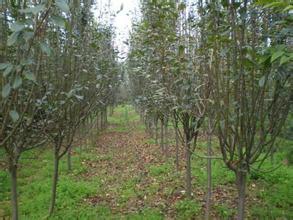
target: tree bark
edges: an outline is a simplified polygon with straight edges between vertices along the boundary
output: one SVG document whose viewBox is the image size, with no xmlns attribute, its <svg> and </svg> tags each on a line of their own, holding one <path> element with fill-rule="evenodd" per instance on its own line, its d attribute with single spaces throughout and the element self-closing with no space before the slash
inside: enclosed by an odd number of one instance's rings
<svg viewBox="0 0 293 220">
<path fill-rule="evenodd" d="M 155 127 L 155 144 L 158 144 L 158 119 L 156 118 L 154 119 L 155 123 L 154 121 Z"/>
<path fill-rule="evenodd" d="M 212 152 L 211 133 L 209 130 L 208 134 L 207 149 L 207 157 L 208 155 L 207 162 L 207 193 L 206 204 L 206 208 L 205 219 L 208 220 L 210 215 L 211 198 L 212 194 L 212 167 L 211 160 Z"/>
<path fill-rule="evenodd" d="M 100 114 L 98 111 L 97 116 L 96 122 L 97 128 L 97 132 L 100 132 L 101 128 L 100 125 Z"/>
<path fill-rule="evenodd" d="M 160 146 L 161 148 L 163 154 L 164 152 L 164 123 L 162 119 L 161 122 L 161 133 L 160 131 L 161 135 L 161 141 Z"/>
<path fill-rule="evenodd" d="M 238 211 L 237 220 L 244 220 L 245 216 L 245 204 L 246 186 L 246 177 L 247 175 L 245 171 L 241 170 L 237 172 L 237 180 L 238 198 Z"/>
<path fill-rule="evenodd" d="M 108 111 L 106 107 L 105 109 L 105 128 L 107 128 L 108 124 Z"/>
<path fill-rule="evenodd" d="M 11 180 L 11 197 L 12 215 L 12 220 L 18 220 L 18 203 L 17 186 L 17 163 L 13 160 L 11 159 L 9 162 L 9 168 Z"/>
<path fill-rule="evenodd" d="M 71 152 L 71 146 L 70 146 L 67 153 L 67 164 L 68 172 L 71 172 L 72 171 L 72 167 Z"/>
<path fill-rule="evenodd" d="M 168 152 L 168 119 L 169 118 L 165 117 L 164 124 L 164 153 L 167 158 Z"/>
<path fill-rule="evenodd" d="M 178 123 L 176 120 L 175 125 L 175 133 L 176 149 L 176 170 L 178 173 L 179 169 L 179 140 L 178 127 Z"/>
<path fill-rule="evenodd" d="M 59 161 L 58 152 L 55 151 L 54 154 L 54 168 L 53 179 L 52 186 L 51 197 L 51 201 L 49 211 L 49 215 L 50 217 L 53 213 L 55 206 L 56 201 L 57 185 L 58 181 L 59 167 Z"/>
<path fill-rule="evenodd" d="M 185 149 L 186 165 L 186 194 L 187 198 L 191 198 L 191 156 L 190 147 L 190 143 L 188 139 L 189 138 L 186 138 L 185 145 Z"/>
<path fill-rule="evenodd" d="M 110 106 L 109 108 L 110 108 L 109 112 L 109 116 L 113 116 L 114 112 L 114 106 Z"/>
<path fill-rule="evenodd" d="M 99 115 L 100 119 L 100 129 L 102 132 L 103 128 L 103 110 L 101 110 Z"/>
</svg>

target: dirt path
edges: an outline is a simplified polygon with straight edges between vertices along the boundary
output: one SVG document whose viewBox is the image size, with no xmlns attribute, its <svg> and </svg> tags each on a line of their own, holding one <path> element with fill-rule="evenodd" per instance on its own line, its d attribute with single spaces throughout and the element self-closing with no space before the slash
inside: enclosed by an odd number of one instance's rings
<svg viewBox="0 0 293 220">
<path fill-rule="evenodd" d="M 121 125 L 110 124 L 110 128 L 100 135 L 96 142 L 96 147 L 92 149 L 92 154 L 98 155 L 96 160 L 86 161 L 88 169 L 85 178 L 96 176 L 101 182 L 101 188 L 97 194 L 89 196 L 85 201 L 93 205 L 103 205 L 110 208 L 113 214 L 127 215 L 133 213 L 141 213 L 148 208 L 152 212 L 156 211 L 167 219 L 177 219 L 181 211 L 200 220 L 204 216 L 205 190 L 204 186 L 199 186 L 197 177 L 193 176 L 193 190 L 194 199 L 185 202 L 184 189 L 185 172 L 184 165 L 184 156 L 182 150 L 180 157 L 180 170 L 176 173 L 175 164 L 175 147 L 169 144 L 168 159 L 164 158 L 159 145 L 152 144 L 153 140 L 143 131 L 138 121 L 130 123 L 127 127 L 126 131 L 121 131 Z M 235 191 L 233 185 L 229 184 L 224 187 L 216 187 L 213 191 L 213 198 L 214 204 L 220 204 L 230 202 L 229 206 L 234 208 L 235 204 L 234 197 Z M 213 210 L 212 217 L 218 216 Z"/>
<path fill-rule="evenodd" d="M 126 132 L 121 132 L 115 131 L 115 125 L 111 127 L 110 131 L 107 131 L 99 136 L 95 153 L 99 155 L 97 160 L 87 162 L 89 169 L 87 176 L 96 176 L 101 177 L 101 185 L 103 194 L 92 196 L 86 200 L 94 205 L 101 204 L 110 206 L 113 213 L 128 214 L 132 212 L 139 212 L 145 209 L 146 207 L 163 211 L 164 216 L 171 218 L 174 216 L 174 202 L 182 197 L 183 186 L 179 187 L 179 179 L 174 169 L 172 160 L 166 162 L 162 155 L 159 146 L 149 143 L 149 137 L 136 126 L 132 124 L 130 130 Z"/>
</svg>

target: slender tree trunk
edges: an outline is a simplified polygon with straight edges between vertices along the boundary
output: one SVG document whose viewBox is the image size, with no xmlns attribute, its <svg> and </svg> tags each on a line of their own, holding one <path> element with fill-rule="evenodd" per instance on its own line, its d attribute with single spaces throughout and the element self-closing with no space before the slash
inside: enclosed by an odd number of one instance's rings
<svg viewBox="0 0 293 220">
<path fill-rule="evenodd" d="M 68 172 L 71 172 L 72 170 L 72 166 L 71 153 L 71 149 L 72 151 L 71 147 L 72 146 L 70 146 L 67 153 L 67 162 Z"/>
<path fill-rule="evenodd" d="M 105 109 L 105 128 L 107 128 L 108 122 L 108 111 L 106 107 Z"/>
<path fill-rule="evenodd" d="M 245 216 L 245 204 L 246 186 L 246 177 L 247 175 L 245 171 L 241 170 L 237 172 L 237 179 L 238 197 L 238 211 L 237 220 L 244 220 Z"/>
<path fill-rule="evenodd" d="M 59 161 L 58 152 L 59 151 L 55 150 L 54 155 L 54 168 L 53 179 L 52 186 L 51 197 L 51 201 L 49 211 L 49 216 L 51 216 L 54 210 L 55 205 L 56 201 L 57 187 L 58 180 L 59 168 Z"/>
<path fill-rule="evenodd" d="M 114 112 L 114 106 L 110 106 L 109 112 L 109 116 L 113 116 Z"/>
<path fill-rule="evenodd" d="M 104 112 L 102 109 L 101 112 L 100 116 L 101 118 L 100 117 L 101 123 L 101 128 L 103 131 L 104 127 Z"/>
<path fill-rule="evenodd" d="M 191 184 L 191 157 L 190 146 L 190 142 L 188 138 L 186 138 L 185 143 L 185 148 L 186 170 L 186 194 L 187 198 L 191 198 L 191 193 L 192 189 Z"/>
<path fill-rule="evenodd" d="M 208 132 L 207 149 L 207 157 L 208 155 L 207 162 L 207 193 L 206 204 L 206 208 L 205 219 L 208 220 L 210 215 L 211 198 L 212 194 L 212 160 L 211 162 L 212 150 L 211 134 L 210 127 Z"/>
<path fill-rule="evenodd" d="M 153 138 L 154 137 L 153 128 L 153 120 L 150 120 L 153 118 L 149 118 L 149 132 L 151 137 Z"/>
<path fill-rule="evenodd" d="M 164 140 L 165 138 L 164 149 L 164 153 L 166 157 L 168 154 L 168 119 L 169 118 L 165 117 L 164 124 L 164 138 L 165 136 Z"/>
<path fill-rule="evenodd" d="M 97 128 L 97 132 L 101 131 L 100 130 L 100 116 L 98 115 L 100 115 L 98 111 L 97 115 L 96 124 Z"/>
<path fill-rule="evenodd" d="M 161 143 L 160 144 L 163 155 L 164 153 L 164 123 L 162 119 L 161 121 L 161 133 L 160 131 L 161 135 Z"/>
<path fill-rule="evenodd" d="M 15 163 L 15 161 L 11 159 L 10 161 L 9 159 L 9 168 L 11 179 L 11 197 L 12 215 L 12 220 L 17 220 L 18 218 L 18 203 L 17 186 L 17 163 Z"/>
<path fill-rule="evenodd" d="M 100 117 L 100 129 L 103 130 L 103 110 L 102 109 L 99 115 Z"/>
<path fill-rule="evenodd" d="M 155 122 L 155 144 L 158 144 L 158 119 L 157 118 L 153 119 L 155 120 L 154 124 Z"/>
<path fill-rule="evenodd" d="M 176 170 L 178 173 L 179 169 L 179 140 L 178 127 L 178 123 L 179 122 L 175 121 L 175 133 L 176 149 Z"/>
</svg>

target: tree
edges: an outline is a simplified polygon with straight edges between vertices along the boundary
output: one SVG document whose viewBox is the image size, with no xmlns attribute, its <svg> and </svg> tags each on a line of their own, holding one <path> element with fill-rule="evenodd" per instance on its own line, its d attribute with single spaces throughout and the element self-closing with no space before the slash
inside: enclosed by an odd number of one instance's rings
<svg viewBox="0 0 293 220">
<path fill-rule="evenodd" d="M 270 38 L 271 43 L 268 43 L 267 32 L 269 27 L 258 28 L 257 22 L 268 24 L 269 15 L 262 18 L 258 16 L 262 9 L 256 10 L 255 5 L 249 1 L 245 1 L 241 3 L 233 1 L 231 3 L 215 4 L 213 9 L 222 15 L 218 14 L 217 18 L 223 18 L 218 20 L 213 39 L 212 47 L 214 51 L 214 64 L 217 71 L 214 73 L 215 83 L 214 98 L 218 123 L 217 126 L 217 135 L 219 139 L 223 159 L 228 168 L 235 172 L 238 195 L 238 219 L 244 219 L 245 189 L 247 174 L 256 162 L 265 160 L 271 151 L 276 139 L 279 134 L 287 116 L 290 105 L 292 101 L 292 77 L 284 69 L 288 68 L 287 64 L 280 62 L 283 54 L 286 58 L 288 52 L 283 46 L 281 50 L 275 50 L 280 47 L 274 38 Z M 225 33 L 220 32 L 225 29 Z"/>
<path fill-rule="evenodd" d="M 45 142 L 41 137 L 37 135 L 37 130 L 42 129 L 41 116 L 38 105 L 38 101 L 42 94 L 37 94 L 40 66 L 42 59 L 42 55 L 46 52 L 47 48 L 44 42 L 47 36 L 46 27 L 51 21 L 52 15 L 51 11 L 59 6 L 50 1 L 39 4 L 35 4 L 31 3 L 25 4 L 21 1 L 16 2 L 6 2 L 1 4 L 1 24 L 4 28 L 3 35 L 1 39 L 1 60 L 0 69 L 2 73 L 0 77 L 1 83 L 1 97 L 0 101 L 1 109 L 0 122 L 1 120 L 0 141 L 0 146 L 3 147 L 7 155 L 12 185 L 11 190 L 12 212 L 12 219 L 18 219 L 17 184 L 17 171 L 18 161 L 22 153 L 40 145 Z"/>
</svg>

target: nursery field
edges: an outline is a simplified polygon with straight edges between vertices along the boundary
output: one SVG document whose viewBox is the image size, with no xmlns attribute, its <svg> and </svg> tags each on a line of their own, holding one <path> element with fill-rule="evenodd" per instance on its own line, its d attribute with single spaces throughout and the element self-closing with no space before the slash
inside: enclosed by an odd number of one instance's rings
<svg viewBox="0 0 293 220">
<path fill-rule="evenodd" d="M 72 152 L 72 171 L 68 173 L 66 157 L 60 161 L 60 176 L 57 191 L 56 211 L 49 219 L 192 219 L 202 219 L 205 213 L 206 189 L 206 161 L 203 157 L 206 150 L 206 141 L 204 136 L 199 138 L 198 147 L 192 157 L 192 199 L 187 199 L 185 195 L 184 178 L 184 154 L 180 153 L 179 168 L 177 172 L 174 161 L 175 153 L 173 129 L 169 128 L 167 157 L 161 155 L 159 145 L 155 145 L 155 140 L 145 133 L 145 128 L 138 115 L 130 105 L 115 107 L 113 115 L 108 117 L 109 123 L 108 127 L 104 132 L 87 136 L 79 135 Z M 293 190 L 293 170 L 284 159 L 286 152 L 281 150 L 274 155 L 273 162 L 267 160 L 260 171 L 251 171 L 247 182 L 246 211 L 248 219 L 293 219 Z M 20 218 L 29 220 L 46 218 L 48 214 L 53 169 L 52 158 L 52 151 L 48 146 L 25 153 L 20 159 L 18 175 Z M 228 219 L 235 215 L 237 203 L 237 192 L 235 186 L 235 174 L 226 168 L 221 159 L 213 159 L 212 164 L 212 192 L 211 217 L 218 219 Z M 0 219 L 9 219 L 10 213 L 10 180 L 8 172 L 1 161 L 0 182 Z M 214 155 L 220 155 L 217 141 L 213 141 Z M 278 144 L 285 148 L 293 143 L 283 140 L 279 140 Z"/>
</svg>

